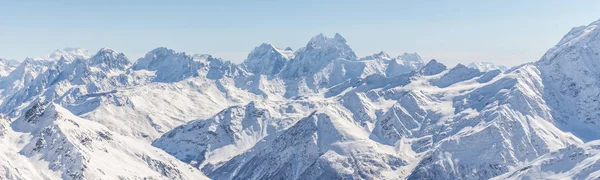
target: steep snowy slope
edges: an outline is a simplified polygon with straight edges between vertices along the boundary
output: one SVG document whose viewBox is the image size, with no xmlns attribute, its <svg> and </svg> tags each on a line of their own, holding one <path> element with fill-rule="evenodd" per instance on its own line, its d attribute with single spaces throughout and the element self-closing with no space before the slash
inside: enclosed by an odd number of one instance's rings
<svg viewBox="0 0 600 180">
<path fill-rule="evenodd" d="M 17 67 L 19 63 L 18 61 L 6 59 L 0 58 L 0 77 L 7 76 L 11 72 Z"/>
<path fill-rule="evenodd" d="M 396 153 L 392 147 L 386 147 L 368 139 L 368 134 L 355 126 L 350 121 L 341 119 L 332 119 L 339 117 L 334 115 L 330 116 L 325 113 L 314 112 L 299 121 L 291 127 L 273 137 L 259 143 L 250 150 L 230 160 L 212 172 L 208 171 L 210 177 L 216 179 L 279 179 L 283 178 L 300 179 L 334 179 L 355 177 L 368 179 L 375 178 L 402 178 L 407 171 L 407 160 Z"/>
<path fill-rule="evenodd" d="M 22 148 L 22 144 L 18 142 L 22 140 L 22 134 L 13 131 L 10 126 L 9 121 L 4 119 L 0 119 L 0 146 L 3 148 L 0 151 L 0 179 L 30 180 L 39 179 L 60 179 L 60 173 L 51 171 L 47 166 L 47 163 L 30 159 L 19 153 L 20 149 Z"/>
<path fill-rule="evenodd" d="M 12 70 L 9 74 L 0 78 L 0 89 L 17 89 L 22 88 L 30 82 L 42 72 L 50 65 L 52 64 L 52 62 L 41 60 L 36 60 L 28 58 L 26 59 Z"/>
<path fill-rule="evenodd" d="M 581 140 L 569 133 L 564 132 L 554 126 L 549 109 L 541 97 L 543 93 L 543 87 L 539 73 L 534 66 L 528 65 L 519 68 L 502 77 L 498 77 L 493 81 L 464 93 L 460 93 L 460 89 L 452 90 L 447 90 L 443 93 L 451 99 L 452 112 L 445 112 L 441 111 L 439 119 L 433 118 L 426 124 L 418 123 L 412 134 L 423 134 L 431 144 L 432 149 L 428 151 L 409 177 L 411 179 L 432 178 L 437 179 L 479 179 L 493 177 L 504 173 L 523 162 L 530 161 L 547 152 L 565 147 L 571 144 L 581 144 Z M 434 102 L 438 101 L 435 95 L 428 96 Z M 463 84 L 462 88 L 468 88 L 469 84 Z M 425 120 L 429 117 L 431 113 L 426 113 Z M 442 99 L 439 106 L 443 106 L 444 100 Z M 407 120 L 399 118 L 400 123 Z M 452 96 L 453 91 L 459 95 Z M 437 107 L 429 105 L 424 107 Z"/>
<path fill-rule="evenodd" d="M 67 110 L 54 103 L 35 103 L 25 114 L 11 124 L 16 131 L 25 133 L 30 139 L 19 153 L 30 158 L 49 162 L 48 168 L 56 172 L 60 172 L 63 179 L 141 179 L 146 178 L 157 179 L 204 179 L 202 173 L 159 150 L 149 145 L 121 135 L 112 131 L 100 124 L 80 118 L 72 114 Z"/>
<path fill-rule="evenodd" d="M 539 68 L 543 76 L 546 88 L 545 93 L 545 98 L 551 107 L 554 116 L 557 122 L 564 130 L 572 132 L 586 141 L 592 140 L 600 138 L 600 103 L 598 103 L 600 95 L 600 39 L 600 21 L 596 21 L 587 26 L 573 28 L 560 42 L 546 53 L 535 65 Z"/>
<path fill-rule="evenodd" d="M 266 107 L 255 102 L 252 102 L 244 106 L 233 106 L 225 109 L 209 119 L 192 121 L 165 134 L 152 144 L 162 149 L 185 162 L 201 167 L 208 163 L 210 164 L 219 163 L 243 152 L 251 147 L 268 135 L 288 127 L 295 122 L 295 116 L 300 116 L 304 114 L 291 112 L 294 108 L 294 104 L 280 105 L 272 105 L 272 107 Z M 283 109 L 285 105 L 291 109 L 284 112 L 277 112 L 277 110 Z"/>
</svg>

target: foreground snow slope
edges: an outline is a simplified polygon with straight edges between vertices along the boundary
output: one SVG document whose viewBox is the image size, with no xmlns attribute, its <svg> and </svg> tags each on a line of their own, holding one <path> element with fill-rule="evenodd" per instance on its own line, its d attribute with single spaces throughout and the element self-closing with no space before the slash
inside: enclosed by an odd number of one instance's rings
<svg viewBox="0 0 600 180">
<path fill-rule="evenodd" d="M 11 125 L 14 130 L 21 133 L 26 142 L 18 153 L 30 159 L 49 162 L 46 168 L 61 174 L 61 179 L 113 179 L 120 178 L 125 179 L 162 178 L 175 179 L 198 179 L 205 178 L 199 171 L 183 163 L 161 151 L 149 145 L 121 135 L 110 130 L 101 124 L 80 118 L 72 114 L 67 110 L 54 103 L 36 103 L 20 118 L 14 121 Z"/>
</svg>

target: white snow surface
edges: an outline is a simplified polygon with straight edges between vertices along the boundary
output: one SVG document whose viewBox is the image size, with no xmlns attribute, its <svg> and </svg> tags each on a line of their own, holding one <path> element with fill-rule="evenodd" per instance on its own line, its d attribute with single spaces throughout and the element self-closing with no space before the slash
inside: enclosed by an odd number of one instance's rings
<svg viewBox="0 0 600 180">
<path fill-rule="evenodd" d="M 538 62 L 518 66 L 508 70 L 486 63 L 449 67 L 435 60 L 426 63 L 414 52 L 394 57 L 382 52 L 358 59 L 340 33 L 331 38 L 321 34 L 312 38 L 306 46 L 294 51 L 290 48 L 282 49 L 266 43 L 257 46 L 240 65 L 205 54 L 188 54 L 163 47 L 157 48 L 131 64 L 123 53 L 105 47 L 92 56 L 79 49 L 60 50 L 44 59 L 27 59 L 0 79 L 0 143 L 4 149 L 0 151 L 0 179 L 312 179 L 487 179 L 491 178 L 534 179 L 541 177 L 560 179 L 590 179 L 599 177 L 595 163 L 598 156 L 600 93 L 598 65 L 600 46 L 598 21 L 587 26 L 574 28 Z"/>
<path fill-rule="evenodd" d="M 6 76 L 17 67 L 19 63 L 18 61 L 6 59 L 0 58 L 0 77 L 5 76 Z"/>
<path fill-rule="evenodd" d="M 508 70 L 508 67 L 507 67 L 503 65 L 497 65 L 493 63 L 489 62 L 473 62 L 468 65 L 467 66 L 467 67 L 477 69 L 482 72 L 486 72 L 494 70 L 499 70 L 503 72 Z"/>
</svg>

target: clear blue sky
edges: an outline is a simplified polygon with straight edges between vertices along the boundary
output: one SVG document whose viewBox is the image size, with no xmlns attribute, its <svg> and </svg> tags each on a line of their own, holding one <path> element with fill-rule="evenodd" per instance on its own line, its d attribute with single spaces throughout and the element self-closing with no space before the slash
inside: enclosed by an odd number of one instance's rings
<svg viewBox="0 0 600 180">
<path fill-rule="evenodd" d="M 569 1 L 565 0 L 491 1 L 370 1 L 281 1 L 270 0 L 256 1 L 162 1 L 113 0 L 93 1 L 9 1 L 0 1 L 0 57 L 22 60 L 26 57 L 38 57 L 46 55 L 58 48 L 69 47 L 83 47 L 94 53 L 102 47 L 110 47 L 125 54 L 133 61 L 156 47 L 162 46 L 190 53 L 206 53 L 237 62 L 242 61 L 253 48 L 264 41 L 282 48 L 289 46 L 296 49 L 305 45 L 311 37 L 321 33 L 332 37 L 336 31 L 344 36 L 357 55 L 362 56 L 385 50 L 389 55 L 397 55 L 403 52 L 417 52 L 427 59 L 434 58 L 448 64 L 488 61 L 508 65 L 515 65 L 536 60 L 574 26 L 584 25 L 600 18 L 600 1 L 594 0 Z"/>
</svg>

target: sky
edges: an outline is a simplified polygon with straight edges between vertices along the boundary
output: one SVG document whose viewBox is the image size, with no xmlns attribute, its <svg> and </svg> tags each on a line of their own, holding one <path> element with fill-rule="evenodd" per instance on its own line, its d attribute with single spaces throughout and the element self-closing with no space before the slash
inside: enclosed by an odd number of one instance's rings
<svg viewBox="0 0 600 180">
<path fill-rule="evenodd" d="M 62 0 L 49 1 L 41 0 L 8 0 L 0 2 L 0 57 L 19 60 L 29 57 L 42 57 L 58 49 L 66 47 L 82 47 L 94 53 L 104 46 L 126 54 L 132 62 L 156 47 L 167 47 L 179 52 L 211 54 L 234 62 L 242 62 L 253 48 L 264 42 L 282 48 L 289 47 L 297 49 L 306 45 L 310 38 L 320 33 L 331 36 L 338 32 L 344 37 L 359 57 L 383 51 L 393 56 L 406 52 L 417 52 L 426 60 L 434 58 L 447 64 L 478 62 L 489 62 L 511 66 L 538 60 L 544 52 L 555 44 L 573 27 L 588 24 L 600 18 L 600 1 L 594 0 L 567 1 L 563 0 L 493 1 L 458 0 L 448 1 L 388 1 L 330 0 L 325 2 L 316 0 L 290 1 L 265 0 L 259 1 L 193 1 L 179 0 L 175 1 L 131 0 L 76 1 Z"/>
</svg>

